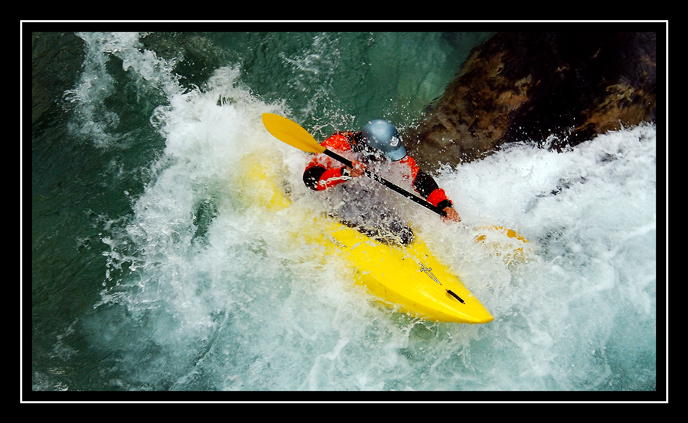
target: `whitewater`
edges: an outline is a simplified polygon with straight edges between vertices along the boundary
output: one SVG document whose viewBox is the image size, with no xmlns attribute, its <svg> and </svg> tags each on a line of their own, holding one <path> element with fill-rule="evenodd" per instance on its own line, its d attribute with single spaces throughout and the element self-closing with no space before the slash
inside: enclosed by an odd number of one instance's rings
<svg viewBox="0 0 688 423">
<path fill-rule="evenodd" d="M 184 85 L 174 70 L 178 59 L 165 59 L 141 44 L 146 34 L 81 34 L 87 52 L 81 77 L 64 96 L 71 112 L 68 131 L 81 143 L 112 155 L 107 174 L 119 181 L 118 190 L 109 194 L 128 206 L 119 214 L 91 212 L 104 263 L 91 277 L 94 301 L 59 330 L 47 353 L 66 362 L 61 372 L 35 367 L 32 384 L 33 391 L 239 391 L 274 401 L 282 393 L 300 393 L 295 399 L 310 399 L 309 393 L 397 392 L 403 400 L 463 401 L 487 393 L 536 393 L 656 391 L 661 374 L 665 281 L 657 278 L 657 130 L 651 123 L 604 134 L 561 153 L 527 140 L 509 145 L 482 160 L 442 168 L 434 175 L 460 212 L 462 223 L 447 223 L 409 201 L 406 211 L 415 231 L 495 317 L 492 323 L 477 325 L 426 322 L 395 311 L 375 301 L 354 281 L 347 263 L 336 256 L 323 257 L 316 245 L 294 244 L 290 229 L 248 190 L 243 172 L 246 161 L 259 158 L 284 176 L 293 203 L 305 214 L 312 210 L 314 226 L 322 204 L 300 179 L 309 155 L 272 137 L 259 119 L 264 112 L 291 117 L 319 139 L 367 118 L 364 111 L 349 112 L 335 107 L 336 73 L 318 60 L 321 49 L 337 47 L 327 35 L 313 41 L 303 53 L 284 53 L 280 61 L 298 69 L 288 81 L 293 91 L 305 91 L 299 101 L 265 99 L 242 73 L 242 64 L 216 66 L 202 85 Z M 515 230 L 530 242 L 527 261 L 510 263 L 488 246 L 474 241 L 475 227 L 498 224 Z M 124 77 L 148 119 L 122 131 L 125 114 L 104 110 L 104 100 L 116 95 Z M 145 127 L 161 140 L 150 160 L 132 169 L 125 163 L 139 154 L 137 145 L 155 138 L 139 128 Z M 395 116 L 400 127 L 414 124 L 409 107 Z M 329 400 L 364 400 L 365 396 L 324 396 Z M 92 242 L 80 246 L 80 251 L 96 248 Z M 113 72 L 112 57 L 122 64 Z M 314 93 L 305 90 L 316 82 Z"/>
</svg>

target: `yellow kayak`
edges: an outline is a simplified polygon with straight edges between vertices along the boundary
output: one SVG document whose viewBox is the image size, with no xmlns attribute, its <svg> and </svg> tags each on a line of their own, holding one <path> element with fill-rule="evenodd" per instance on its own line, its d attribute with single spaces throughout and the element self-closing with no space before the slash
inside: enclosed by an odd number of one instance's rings
<svg viewBox="0 0 688 423">
<path fill-rule="evenodd" d="M 355 269 L 355 273 L 359 283 L 365 285 L 370 293 L 412 315 L 432 321 L 467 323 L 486 323 L 493 320 L 493 316 L 450 270 L 433 256 L 423 241 L 417 235 L 411 244 L 405 246 L 385 244 L 371 239 L 358 231 L 335 222 L 330 227 L 330 234 L 334 242 L 339 248 L 339 253 L 345 256 Z"/>
<path fill-rule="evenodd" d="M 345 259 L 354 271 L 356 282 L 363 285 L 382 302 L 410 315 L 432 321 L 464 323 L 486 323 L 493 320 L 493 316 L 448 268 L 436 259 L 422 240 L 416 235 L 414 241 L 407 246 L 386 244 L 375 240 L 352 228 L 346 226 L 331 218 L 311 215 L 303 221 L 294 223 L 295 226 L 303 226 L 303 232 L 297 227 L 288 228 L 298 233 L 301 242 L 308 242 L 322 246 L 326 254 L 335 254 Z M 248 155 L 243 161 L 242 195 L 246 196 L 248 201 L 266 206 L 268 211 L 273 213 L 292 207 L 283 182 L 266 162 L 266 156 L 259 158 Z"/>
</svg>

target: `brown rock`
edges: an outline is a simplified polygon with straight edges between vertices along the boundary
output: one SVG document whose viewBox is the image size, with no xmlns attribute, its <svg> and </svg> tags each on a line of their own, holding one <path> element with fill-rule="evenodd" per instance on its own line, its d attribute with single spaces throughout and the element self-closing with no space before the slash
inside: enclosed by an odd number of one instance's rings
<svg viewBox="0 0 688 423">
<path fill-rule="evenodd" d="M 498 33 L 473 51 L 455 78 L 418 126 L 404 134 L 408 151 L 424 166 L 432 169 L 441 164 L 453 165 L 485 157 L 504 143 L 519 141 L 539 143 L 558 149 L 591 139 L 594 135 L 654 120 L 656 108 L 656 33 L 627 32 L 593 33 L 562 32 L 558 33 Z"/>
</svg>

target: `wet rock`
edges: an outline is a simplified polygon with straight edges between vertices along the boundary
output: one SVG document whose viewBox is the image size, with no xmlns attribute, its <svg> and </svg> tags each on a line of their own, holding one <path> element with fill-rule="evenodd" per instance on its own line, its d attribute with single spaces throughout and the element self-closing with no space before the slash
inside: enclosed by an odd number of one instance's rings
<svg viewBox="0 0 688 423">
<path fill-rule="evenodd" d="M 453 165 L 485 157 L 504 143 L 519 141 L 539 143 L 558 150 L 591 139 L 594 135 L 654 120 L 656 112 L 656 32 L 596 32 L 510 33 L 497 34 L 474 50 L 443 94 L 431 107 L 419 126 L 404 133 L 407 149 L 424 167 L 435 168 L 441 163 Z"/>
</svg>

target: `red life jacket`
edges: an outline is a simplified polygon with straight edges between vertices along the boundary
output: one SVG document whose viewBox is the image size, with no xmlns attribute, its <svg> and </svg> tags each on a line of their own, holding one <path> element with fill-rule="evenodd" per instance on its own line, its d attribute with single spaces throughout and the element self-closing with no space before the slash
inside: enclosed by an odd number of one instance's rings
<svg viewBox="0 0 688 423">
<path fill-rule="evenodd" d="M 349 179 L 341 172 L 346 168 L 341 163 L 323 154 L 318 154 L 313 157 L 307 165 L 303 174 L 304 183 L 311 189 L 320 191 L 325 190 L 344 182 Z M 434 178 L 421 170 L 414 159 L 407 155 L 398 162 L 407 166 L 414 190 L 429 202 L 440 209 L 452 205 L 452 202 L 448 199 L 444 190 L 439 188 Z M 356 144 L 356 140 L 353 132 L 336 132 L 320 144 L 344 156 L 349 156 Z"/>
</svg>

